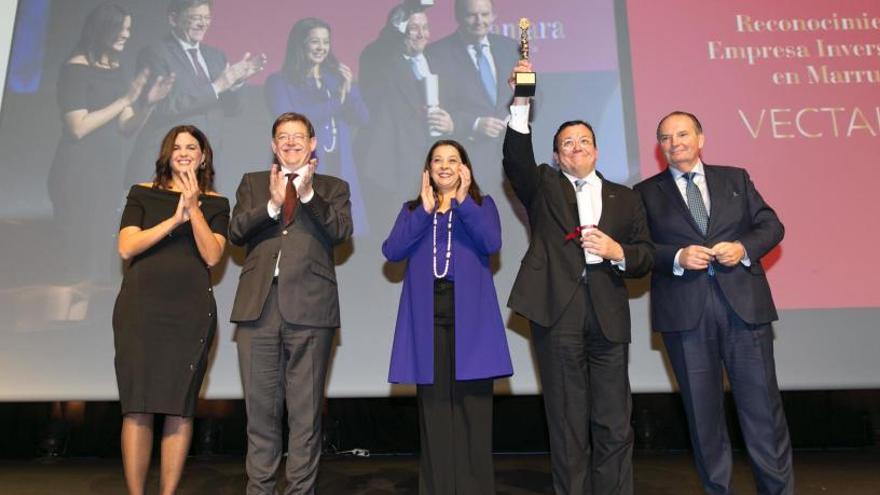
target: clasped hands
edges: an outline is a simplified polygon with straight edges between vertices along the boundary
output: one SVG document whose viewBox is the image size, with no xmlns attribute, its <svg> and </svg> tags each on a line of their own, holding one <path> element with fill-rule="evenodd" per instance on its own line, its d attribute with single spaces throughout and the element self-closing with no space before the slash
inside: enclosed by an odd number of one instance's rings
<svg viewBox="0 0 880 495">
<path fill-rule="evenodd" d="M 679 264 L 682 268 L 690 270 L 700 270 L 707 269 L 712 261 L 716 261 L 722 265 L 727 267 L 731 267 L 741 262 L 745 255 L 745 248 L 739 241 L 729 242 L 724 241 L 716 244 L 710 248 L 698 245 L 691 245 L 682 249 L 679 258 Z"/>
<path fill-rule="evenodd" d="M 269 186 L 270 192 L 270 200 L 273 207 L 276 211 L 281 209 L 286 197 L 287 178 L 286 174 L 278 164 L 273 164 L 270 173 L 270 182 Z M 297 194 L 300 198 L 310 196 L 313 190 L 313 179 L 317 164 L 317 159 L 312 158 L 301 175 L 302 179 L 296 189 Z"/>
<path fill-rule="evenodd" d="M 201 202 L 199 201 L 200 189 L 195 169 L 186 169 L 178 176 L 178 185 L 181 189 L 180 196 L 173 218 L 175 222 L 176 227 L 191 220 L 192 216 L 202 215 L 200 208 Z"/>
<path fill-rule="evenodd" d="M 429 214 L 433 213 L 438 206 L 440 201 L 431 184 L 430 172 L 426 169 L 422 175 L 422 179 L 420 195 L 422 206 L 425 212 Z M 463 165 L 458 167 L 459 180 L 455 192 L 455 198 L 460 205 L 466 199 L 472 180 L 471 170 Z"/>
</svg>

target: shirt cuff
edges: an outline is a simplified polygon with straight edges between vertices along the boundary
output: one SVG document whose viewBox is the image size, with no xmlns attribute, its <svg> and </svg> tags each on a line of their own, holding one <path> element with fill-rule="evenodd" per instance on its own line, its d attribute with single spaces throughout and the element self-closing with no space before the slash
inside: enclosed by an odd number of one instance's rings
<svg viewBox="0 0 880 495">
<path fill-rule="evenodd" d="M 300 203 L 309 203 L 312 199 L 314 196 L 314 189 L 312 189 L 308 194 L 300 197 Z"/>
<path fill-rule="evenodd" d="M 679 249 L 676 253 L 674 258 L 673 267 L 673 275 L 678 276 L 682 276 L 686 270 L 679 264 L 679 259 L 682 249 Z"/>
<path fill-rule="evenodd" d="M 530 106 L 531 105 L 528 104 L 524 105 L 510 105 L 510 113 L 509 128 L 522 134 L 529 134 L 530 132 L 528 121 Z"/>
<path fill-rule="evenodd" d="M 624 259 L 617 261 L 613 260 L 609 263 L 613 266 L 617 267 L 620 271 L 625 271 L 626 269 L 626 262 L 625 257 Z"/>
<path fill-rule="evenodd" d="M 741 264 L 746 267 L 750 267 L 752 263 L 748 255 L 748 253 L 745 247 L 741 242 L 737 241 L 734 242 L 736 242 L 742 246 L 743 246 L 743 256 L 741 260 L 740 261 Z"/>
<path fill-rule="evenodd" d="M 276 209 L 273 205 L 271 200 L 270 199 L 267 203 L 267 212 L 270 218 L 277 220 L 280 214 L 281 210 L 280 208 Z"/>
</svg>

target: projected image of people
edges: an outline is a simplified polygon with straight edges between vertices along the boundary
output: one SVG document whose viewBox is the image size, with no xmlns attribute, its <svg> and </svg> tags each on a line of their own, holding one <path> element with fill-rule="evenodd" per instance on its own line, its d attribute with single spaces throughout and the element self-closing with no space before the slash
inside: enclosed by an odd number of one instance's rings
<svg viewBox="0 0 880 495">
<path fill-rule="evenodd" d="M 167 17 L 170 28 L 168 35 L 143 49 L 138 56 L 138 66 L 148 68 L 154 76 L 174 75 L 176 80 L 170 95 L 158 108 L 146 123 L 136 142 L 128 161 L 127 183 L 147 179 L 154 150 L 166 129 L 181 122 L 197 125 L 212 139 L 217 149 L 221 149 L 224 118 L 241 114 L 240 89 L 247 80 L 262 70 L 266 62 L 266 55 L 246 53 L 238 62 L 229 63 L 223 51 L 202 42 L 213 23 L 211 0 L 172 0 L 168 6 Z"/>
<path fill-rule="evenodd" d="M 455 16 L 458 27 L 452 34 L 429 45 L 426 52 L 431 62 L 431 67 L 439 77 L 440 97 L 452 117 L 456 139 L 469 142 L 474 162 L 477 166 L 493 167 L 500 159 L 501 138 L 504 133 L 512 91 L 506 80 L 518 58 L 516 42 L 508 38 L 491 32 L 497 16 L 494 2 L 490 0 L 455 0 Z"/>
<path fill-rule="evenodd" d="M 462 145 L 452 139 L 435 142 L 426 156 L 418 197 L 404 204 L 388 237 L 383 244 L 382 252 L 389 261 L 407 263 L 398 313 L 388 382 L 417 384 L 420 433 L 419 494 L 440 495 L 453 493 L 482 494 L 495 493 L 492 453 L 493 379 L 513 375 L 512 366 L 489 260 L 501 248 L 501 224 L 493 198 L 480 194 L 467 153 Z"/>
<path fill-rule="evenodd" d="M 306 115 L 314 124 L 317 139 L 320 144 L 315 151 L 320 173 L 341 178 L 348 182 L 351 188 L 352 211 L 355 235 L 366 233 L 368 228 L 355 159 L 352 150 L 352 133 L 354 127 L 366 124 L 368 120 L 368 110 L 362 99 L 351 69 L 338 61 L 331 51 L 331 28 L 325 21 L 315 18 L 305 18 L 295 23 L 289 34 L 283 69 L 267 78 L 265 88 L 267 104 L 272 115 L 293 111 Z"/>
<path fill-rule="evenodd" d="M 455 130 L 452 118 L 440 102 L 436 84 L 427 83 L 432 76 L 430 62 L 424 52 L 431 36 L 426 8 L 417 2 L 408 1 L 394 7 L 389 15 L 388 22 L 377 39 L 363 50 L 360 59 L 361 84 L 370 113 L 371 125 L 363 130 L 359 139 L 361 152 L 366 162 L 365 167 L 372 186 L 391 198 L 385 202 L 393 211 L 385 210 L 386 215 L 393 215 L 411 185 L 419 181 L 419 167 L 414 165 L 420 162 L 431 141 L 441 136 L 448 136 Z M 370 203 L 371 211 L 380 206 Z"/>
<path fill-rule="evenodd" d="M 89 13 L 74 50 L 62 65 L 58 81 L 58 103 L 61 113 L 62 133 L 48 178 L 48 190 L 65 253 L 59 259 L 76 260 L 58 269 L 64 284 L 77 285 L 88 293 L 87 284 L 108 285 L 118 273 L 118 266 L 106 262 L 111 258 L 118 204 L 122 198 L 121 184 L 122 178 L 120 164 L 123 158 L 124 135 L 136 132 L 160 100 L 166 97 L 174 81 L 173 77 L 156 77 L 151 84 L 147 84 L 149 73 L 143 70 L 128 83 L 118 60 L 131 34 L 132 17 L 125 9 L 112 4 L 102 4 Z M 68 315 L 71 319 L 84 319 L 87 313 L 87 305 Z"/>
<path fill-rule="evenodd" d="M 209 349 L 214 337 L 217 320 L 210 269 L 219 263 L 223 256 L 230 213 L 229 201 L 215 192 L 212 149 L 204 133 L 193 125 L 172 127 L 162 141 L 153 182 L 132 185 L 120 222 L 118 251 L 128 265 L 113 313 L 116 374 L 122 413 L 122 455 L 127 488 L 131 494 L 143 494 L 153 445 L 153 422 L 155 414 L 165 414 L 161 444 L 162 458 L 160 493 L 173 494 L 180 479 L 192 436 L 195 405 L 207 367 Z"/>
</svg>

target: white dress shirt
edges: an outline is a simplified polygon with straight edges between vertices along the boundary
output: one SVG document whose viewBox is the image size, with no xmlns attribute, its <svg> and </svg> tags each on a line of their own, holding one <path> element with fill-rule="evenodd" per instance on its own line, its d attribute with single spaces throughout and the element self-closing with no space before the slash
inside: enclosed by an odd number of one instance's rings
<svg viewBox="0 0 880 495">
<path fill-rule="evenodd" d="M 420 80 L 424 79 L 430 73 L 430 68 L 427 60 L 423 53 L 420 53 L 414 56 L 409 56 L 405 54 L 403 56 L 406 61 L 414 67 L 414 73 L 417 79 Z"/>
</svg>

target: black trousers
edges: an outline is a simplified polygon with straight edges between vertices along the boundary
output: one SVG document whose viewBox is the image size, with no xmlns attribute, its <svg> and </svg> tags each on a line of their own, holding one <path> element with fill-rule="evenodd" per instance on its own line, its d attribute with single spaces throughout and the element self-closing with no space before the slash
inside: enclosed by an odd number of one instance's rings
<svg viewBox="0 0 880 495">
<path fill-rule="evenodd" d="M 495 493 L 492 449 L 493 381 L 489 379 L 462 381 L 455 380 L 454 299 L 454 288 L 452 283 L 445 280 L 435 280 L 434 291 L 434 383 L 430 385 L 419 385 L 417 389 L 421 442 L 419 494 L 424 495 L 486 495 Z"/>
<path fill-rule="evenodd" d="M 585 285 L 580 285 L 559 321 L 550 329 L 532 323 L 532 336 L 540 373 L 549 433 L 553 484 L 555 495 L 584 495 L 633 494 L 632 455 L 634 436 L 630 422 L 632 406 L 628 373 L 628 344 L 609 342 L 602 332 Z"/>
</svg>

